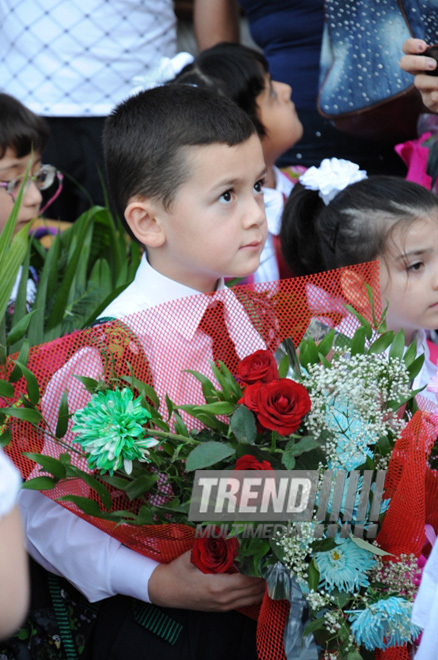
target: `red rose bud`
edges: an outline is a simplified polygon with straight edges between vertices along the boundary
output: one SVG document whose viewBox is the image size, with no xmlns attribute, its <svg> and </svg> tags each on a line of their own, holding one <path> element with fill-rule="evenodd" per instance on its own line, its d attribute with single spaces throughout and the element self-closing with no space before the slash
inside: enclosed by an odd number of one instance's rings
<svg viewBox="0 0 438 660">
<path fill-rule="evenodd" d="M 245 383 L 249 385 L 258 382 L 269 382 L 279 379 L 278 369 L 275 359 L 270 351 L 266 350 L 259 350 L 246 357 L 239 363 L 237 371 L 237 377 Z"/>
<path fill-rule="evenodd" d="M 226 573 L 232 567 L 239 548 L 238 540 L 235 537 L 227 538 L 220 536 L 217 538 L 196 538 L 191 553 L 191 563 L 195 565 L 200 571 L 206 574 Z M 218 535 L 220 530 L 216 528 Z"/>
<path fill-rule="evenodd" d="M 266 460 L 260 461 L 252 455 L 245 455 L 236 460 L 235 470 L 271 470 L 273 469 L 270 463 Z"/>
<path fill-rule="evenodd" d="M 249 408 L 256 415 L 257 423 L 265 429 L 275 430 L 282 435 L 288 435 L 298 429 L 304 416 L 308 413 L 311 407 L 311 402 L 306 388 L 300 384 L 290 379 L 280 379 L 266 384 L 258 384 L 247 387 L 239 403 Z"/>
</svg>

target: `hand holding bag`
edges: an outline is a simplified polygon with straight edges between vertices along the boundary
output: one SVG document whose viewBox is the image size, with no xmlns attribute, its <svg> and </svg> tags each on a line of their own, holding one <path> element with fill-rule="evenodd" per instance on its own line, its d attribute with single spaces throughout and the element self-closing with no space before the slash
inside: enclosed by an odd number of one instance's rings
<svg viewBox="0 0 438 660">
<path fill-rule="evenodd" d="M 331 119 L 339 130 L 369 139 L 392 142 L 402 141 L 416 136 L 416 125 L 419 114 L 425 111 L 419 92 L 414 88 L 412 75 L 402 71 L 399 65 L 403 42 L 411 36 L 424 39 L 428 44 L 438 42 L 438 0 L 325 0 L 325 22 L 320 67 L 320 90 L 318 100 L 318 110 L 322 116 Z"/>
</svg>

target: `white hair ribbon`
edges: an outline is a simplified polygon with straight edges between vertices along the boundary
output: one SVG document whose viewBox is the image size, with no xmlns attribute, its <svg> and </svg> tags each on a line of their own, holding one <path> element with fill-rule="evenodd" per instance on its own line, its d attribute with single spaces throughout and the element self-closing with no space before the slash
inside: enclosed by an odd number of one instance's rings
<svg viewBox="0 0 438 660">
<path fill-rule="evenodd" d="M 137 76 L 132 79 L 135 86 L 131 92 L 131 96 L 140 92 L 160 86 L 173 79 L 184 67 L 193 62 L 194 56 L 187 52 L 180 52 L 171 58 L 165 57 L 160 60 L 157 66 L 152 69 L 149 73 L 143 76 Z"/>
<path fill-rule="evenodd" d="M 307 189 L 317 191 L 320 197 L 326 205 L 342 190 L 351 184 L 367 178 L 367 172 L 359 169 L 359 165 L 350 161 L 342 159 L 333 158 L 322 160 L 319 168 L 312 166 L 303 174 L 299 178 L 300 183 Z"/>
</svg>

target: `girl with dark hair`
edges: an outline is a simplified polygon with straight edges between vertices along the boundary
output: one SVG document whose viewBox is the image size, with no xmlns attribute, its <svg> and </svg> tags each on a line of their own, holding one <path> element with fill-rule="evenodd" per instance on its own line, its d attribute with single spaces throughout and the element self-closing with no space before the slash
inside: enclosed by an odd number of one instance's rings
<svg viewBox="0 0 438 660">
<path fill-rule="evenodd" d="M 268 228 L 268 237 L 260 261 L 260 266 L 254 275 L 254 282 L 277 280 L 282 275 L 288 274 L 284 268 L 276 245 L 284 202 L 293 187 L 293 182 L 305 168 L 297 168 L 290 172 L 292 179 L 277 168 L 275 164 L 281 154 L 298 141 L 302 135 L 302 126 L 291 100 L 291 87 L 287 84 L 271 80 L 267 60 L 260 52 L 239 44 L 231 43 L 220 43 L 202 52 L 175 77 L 172 83 L 184 83 L 212 89 L 232 99 L 251 117 L 261 141 L 267 172 L 263 188 Z"/>
<path fill-rule="evenodd" d="M 349 161 L 325 159 L 319 168 L 309 168 L 294 189 L 285 206 L 281 231 L 281 244 L 285 259 L 296 274 L 303 275 L 378 260 L 382 306 L 388 303 L 386 321 L 388 329 L 395 331 L 404 330 L 406 345 L 417 340 L 417 352 L 425 354 L 425 364 L 413 384 L 415 389 L 427 385 L 438 371 L 431 361 L 425 331 L 438 328 L 438 197 L 421 186 L 398 177 L 378 175 L 367 178 L 366 173 Z M 344 270 L 340 275 L 343 294 L 350 300 L 355 283 L 349 275 L 353 271 Z"/>
</svg>

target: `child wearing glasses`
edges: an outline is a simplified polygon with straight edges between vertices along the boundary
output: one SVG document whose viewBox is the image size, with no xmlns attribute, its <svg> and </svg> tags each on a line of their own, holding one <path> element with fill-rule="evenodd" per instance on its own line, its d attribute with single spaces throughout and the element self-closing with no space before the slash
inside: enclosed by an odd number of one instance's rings
<svg viewBox="0 0 438 660">
<path fill-rule="evenodd" d="M 16 225 L 15 232 L 31 220 L 39 215 L 42 199 L 41 190 L 45 190 L 54 182 L 56 175 L 56 169 L 49 165 L 41 165 L 41 155 L 48 141 L 49 133 L 45 120 L 35 114 L 14 98 L 6 94 L 0 94 L 0 232 L 2 231 L 10 215 L 27 170 L 30 164 L 29 174 L 25 186 Z"/>
</svg>

